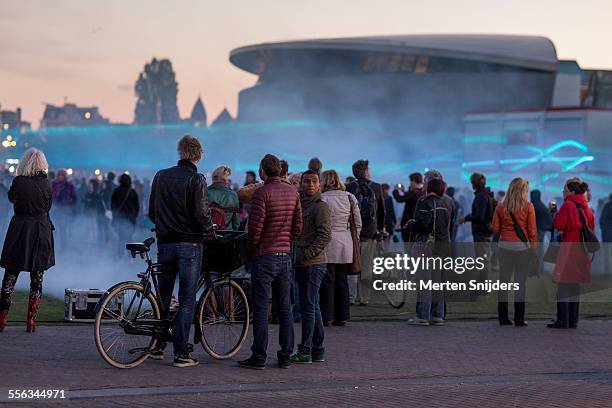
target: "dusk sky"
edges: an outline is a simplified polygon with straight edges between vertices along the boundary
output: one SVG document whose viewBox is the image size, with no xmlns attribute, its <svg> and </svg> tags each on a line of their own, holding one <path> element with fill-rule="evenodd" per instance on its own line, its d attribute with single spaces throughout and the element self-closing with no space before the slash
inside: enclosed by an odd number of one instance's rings
<svg viewBox="0 0 612 408">
<path fill-rule="evenodd" d="M 0 105 L 9 111 L 22 106 L 25 118 L 38 127 L 45 102 L 62 105 L 64 99 L 82 105 L 98 105 L 103 115 L 115 122 L 132 122 L 135 99 L 133 84 L 145 63 L 153 57 L 168 58 L 172 61 L 179 85 L 178 103 L 181 117 L 188 116 L 197 97 L 201 93 L 210 121 L 226 106 L 235 116 L 239 90 L 254 85 L 256 77 L 234 67 L 227 59 L 232 48 L 256 43 L 297 39 L 396 34 L 464 33 L 543 35 L 553 40 L 560 58 L 576 59 L 583 68 L 612 68 L 612 23 L 612 0 L 449 0 L 445 1 L 381 0 L 335 0 L 183 1 L 126 0 L 88 1 L 64 0 L 44 1 L 2 0 L 0 4 Z"/>
</svg>

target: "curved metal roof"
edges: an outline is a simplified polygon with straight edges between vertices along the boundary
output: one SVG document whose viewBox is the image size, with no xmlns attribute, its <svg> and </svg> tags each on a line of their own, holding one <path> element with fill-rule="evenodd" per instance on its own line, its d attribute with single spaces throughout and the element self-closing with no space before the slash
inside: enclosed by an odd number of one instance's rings
<svg viewBox="0 0 612 408">
<path fill-rule="evenodd" d="M 238 48 L 231 51 L 229 60 L 236 66 L 246 71 L 257 74 L 261 72 L 262 64 L 265 64 L 265 54 L 271 51 L 278 52 L 285 50 L 333 50 L 413 53 L 425 55 L 501 64 L 550 71 L 556 71 L 558 63 L 555 47 L 551 40 L 545 37 L 535 36 L 503 35 L 448 35 L 409 35 L 362 37 L 330 39 L 306 40 L 257 44 Z"/>
</svg>

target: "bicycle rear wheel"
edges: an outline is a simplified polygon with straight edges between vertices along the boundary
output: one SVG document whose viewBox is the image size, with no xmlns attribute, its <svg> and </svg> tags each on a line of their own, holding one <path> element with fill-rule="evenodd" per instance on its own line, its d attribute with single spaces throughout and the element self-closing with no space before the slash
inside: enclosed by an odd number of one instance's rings
<svg viewBox="0 0 612 408">
<path fill-rule="evenodd" d="M 133 368 L 145 361 L 149 355 L 149 350 L 155 346 L 157 340 L 150 335 L 132 334 L 126 332 L 125 328 L 130 327 L 135 318 L 137 324 L 143 324 L 152 323 L 161 319 L 160 310 L 157 301 L 150 291 L 145 297 L 143 285 L 135 282 L 126 282 L 115 287 L 100 299 L 95 319 L 95 341 L 98 352 L 107 363 L 118 368 Z"/>
<path fill-rule="evenodd" d="M 205 291 L 199 303 L 196 322 L 202 335 L 200 341 L 205 351 L 215 359 L 229 359 L 237 353 L 247 336 L 249 323 L 249 307 L 246 295 L 242 289 L 235 281 L 227 279 L 226 280 L 216 281 Z"/>
<path fill-rule="evenodd" d="M 394 308 L 398 309 L 402 307 L 405 303 L 407 295 L 406 290 L 390 290 L 387 285 L 384 291 L 384 294 L 389 304 Z M 395 283 L 397 284 L 402 282 L 402 280 L 406 280 L 406 274 L 404 270 L 400 269 L 393 268 L 386 271 L 382 276 L 385 283 Z"/>
</svg>

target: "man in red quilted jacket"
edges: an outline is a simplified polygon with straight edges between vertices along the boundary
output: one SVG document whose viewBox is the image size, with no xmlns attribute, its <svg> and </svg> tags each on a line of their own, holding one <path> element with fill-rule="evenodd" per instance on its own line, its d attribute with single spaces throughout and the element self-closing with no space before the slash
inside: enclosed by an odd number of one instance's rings
<svg viewBox="0 0 612 408">
<path fill-rule="evenodd" d="M 251 357 L 238 363 L 245 368 L 263 369 L 267 358 L 268 332 L 268 300 L 271 294 L 271 287 L 274 282 L 278 288 L 279 341 L 281 349 L 277 354 L 279 368 L 288 368 L 294 344 L 293 320 L 291 314 L 290 292 L 291 288 L 290 273 L 292 268 L 291 251 L 291 243 L 302 233 L 302 213 L 299 195 L 295 188 L 280 180 L 281 162 L 275 155 L 268 154 L 261 160 L 259 172 L 264 185 L 253 194 L 248 223 L 248 252 L 250 265 L 252 297 L 251 302 L 253 313 L 253 340 Z"/>
</svg>

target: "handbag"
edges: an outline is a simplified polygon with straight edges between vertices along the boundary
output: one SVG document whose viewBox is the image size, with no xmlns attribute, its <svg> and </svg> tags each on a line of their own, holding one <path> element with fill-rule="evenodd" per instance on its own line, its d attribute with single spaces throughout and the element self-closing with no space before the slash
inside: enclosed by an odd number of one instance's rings
<svg viewBox="0 0 612 408">
<path fill-rule="evenodd" d="M 353 260 L 348 269 L 347 275 L 357 275 L 361 273 L 361 258 L 360 243 L 360 239 L 354 219 L 353 208 L 349 197 L 347 194 L 347 198 L 349 202 L 349 209 L 350 213 L 349 218 L 349 229 L 350 229 L 353 247 Z"/>
<path fill-rule="evenodd" d="M 600 244 L 598 239 L 594 232 L 588 226 L 579 205 L 576 202 L 575 204 L 578 211 L 580 220 L 582 225 L 581 232 L 581 241 L 583 245 L 583 248 L 587 255 L 592 255 L 600 249 Z"/>
<path fill-rule="evenodd" d="M 526 265 L 526 276 L 531 277 L 539 275 L 539 260 L 537 254 L 535 250 L 530 244 L 522 229 L 518 224 L 514 215 L 510 213 L 512 219 L 515 232 L 521 241 L 525 243 L 527 247 L 527 250 L 525 255 L 527 260 Z"/>
</svg>

